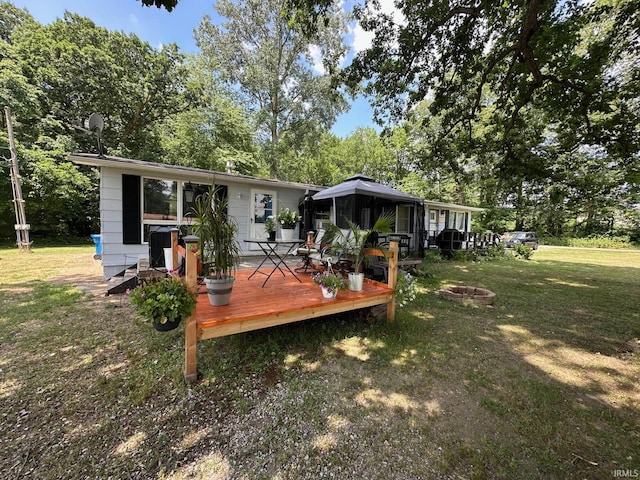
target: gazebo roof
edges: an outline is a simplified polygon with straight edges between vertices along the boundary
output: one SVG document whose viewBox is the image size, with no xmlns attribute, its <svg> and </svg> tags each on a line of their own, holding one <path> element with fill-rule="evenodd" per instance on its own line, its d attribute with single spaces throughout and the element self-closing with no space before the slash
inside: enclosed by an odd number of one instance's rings
<svg viewBox="0 0 640 480">
<path fill-rule="evenodd" d="M 358 174 L 346 179 L 345 181 L 339 184 L 321 191 L 312 196 L 312 200 L 320 200 L 357 194 L 396 201 L 415 202 L 423 202 L 420 198 L 378 183 L 372 178 L 362 174 Z"/>
</svg>

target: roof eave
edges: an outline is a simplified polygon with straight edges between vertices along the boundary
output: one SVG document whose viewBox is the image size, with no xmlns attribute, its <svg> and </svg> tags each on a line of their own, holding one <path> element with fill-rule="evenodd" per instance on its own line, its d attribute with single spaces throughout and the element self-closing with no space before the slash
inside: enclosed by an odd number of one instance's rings
<svg viewBox="0 0 640 480">
<path fill-rule="evenodd" d="M 179 180 L 200 180 L 211 184 L 216 179 L 226 179 L 227 181 L 260 185 L 284 186 L 301 190 L 318 191 L 327 188 L 322 186 L 255 177 L 246 175 L 228 173 L 175 165 L 165 164 L 125 158 L 84 153 L 72 153 L 67 157 L 73 163 L 97 167 L 118 168 L 122 170 L 153 174 L 159 176 L 166 174 Z"/>
</svg>

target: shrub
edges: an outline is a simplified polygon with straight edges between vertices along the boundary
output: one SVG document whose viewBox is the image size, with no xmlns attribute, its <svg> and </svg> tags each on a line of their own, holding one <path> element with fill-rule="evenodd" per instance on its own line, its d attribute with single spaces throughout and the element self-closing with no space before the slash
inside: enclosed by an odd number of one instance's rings
<svg viewBox="0 0 640 480">
<path fill-rule="evenodd" d="M 465 262 L 469 262 L 473 260 L 473 253 L 469 251 L 459 250 L 455 250 L 452 254 L 451 259 L 455 261 Z"/>
<path fill-rule="evenodd" d="M 441 254 L 439 249 L 429 249 L 425 251 L 424 257 L 424 261 L 427 263 L 439 263 L 443 261 Z"/>
<path fill-rule="evenodd" d="M 631 237 L 621 236 L 594 235 L 592 236 L 583 238 L 567 237 L 547 237 L 541 238 L 541 243 L 548 245 L 559 246 L 566 246 L 590 248 L 632 248 Z"/>
<path fill-rule="evenodd" d="M 517 258 L 521 258 L 525 260 L 530 260 L 533 254 L 533 250 L 529 247 L 525 245 L 519 244 L 515 246 L 514 251 L 514 256 Z"/>
<path fill-rule="evenodd" d="M 398 307 L 402 307 L 415 299 L 417 292 L 416 278 L 409 273 L 399 269 L 395 288 L 396 298 L 396 303 Z"/>
<path fill-rule="evenodd" d="M 507 249 L 503 243 L 499 243 L 495 245 L 488 248 L 485 256 L 489 259 L 504 259 L 508 257 Z"/>
</svg>

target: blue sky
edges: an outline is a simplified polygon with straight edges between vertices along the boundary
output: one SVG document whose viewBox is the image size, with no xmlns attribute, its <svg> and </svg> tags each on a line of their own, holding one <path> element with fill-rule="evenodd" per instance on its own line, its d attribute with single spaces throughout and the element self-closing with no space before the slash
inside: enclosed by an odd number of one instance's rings
<svg viewBox="0 0 640 480">
<path fill-rule="evenodd" d="M 39 23 L 48 24 L 63 17 L 65 10 L 92 19 L 97 25 L 113 30 L 133 33 L 155 47 L 174 42 L 185 52 L 194 53 L 198 52 L 193 36 L 193 31 L 198 25 L 205 13 L 209 14 L 215 22 L 218 17 L 213 7 L 214 0 L 180 0 L 176 8 L 170 13 L 165 10 L 154 7 L 143 7 L 140 1 L 134 0 L 10 0 L 15 5 L 28 10 Z M 333 133 L 342 137 L 349 135 L 358 127 L 372 126 L 372 111 L 365 99 L 359 98 L 351 104 L 351 110 L 339 117 L 332 129 Z M 354 27 L 346 40 L 357 49 L 367 44 L 367 37 L 361 29 Z"/>
</svg>

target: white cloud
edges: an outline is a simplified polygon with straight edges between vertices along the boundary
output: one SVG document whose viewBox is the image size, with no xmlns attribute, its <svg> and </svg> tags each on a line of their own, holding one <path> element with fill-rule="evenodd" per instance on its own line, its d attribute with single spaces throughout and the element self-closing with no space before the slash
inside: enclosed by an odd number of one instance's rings
<svg viewBox="0 0 640 480">
<path fill-rule="evenodd" d="M 308 52 L 311 59 L 311 66 L 315 72 L 323 76 L 326 72 L 322 62 L 322 53 L 320 48 L 316 45 L 313 44 L 308 46 Z"/>
<path fill-rule="evenodd" d="M 371 46 L 374 36 L 374 32 L 368 32 L 363 29 L 358 22 L 355 27 L 352 31 L 353 35 L 353 40 L 352 47 L 355 53 L 365 50 Z"/>
<path fill-rule="evenodd" d="M 391 15 L 393 19 L 397 24 L 402 25 L 406 24 L 406 20 L 403 14 L 395 5 L 394 0 L 381 0 L 380 2 L 381 8 L 381 12 L 387 14 Z"/>
<path fill-rule="evenodd" d="M 365 31 L 358 22 L 351 30 L 353 37 L 352 47 L 355 53 L 357 53 L 370 47 L 374 37 L 374 33 Z M 407 23 L 404 15 L 396 6 L 393 0 L 380 0 L 380 10 L 373 10 L 368 6 L 368 14 L 372 15 L 377 13 L 381 13 L 389 15 L 397 25 L 404 25 Z"/>
<path fill-rule="evenodd" d="M 134 14 L 130 14 L 129 16 L 129 20 L 132 25 L 138 25 L 139 22 L 137 16 Z"/>
</svg>

